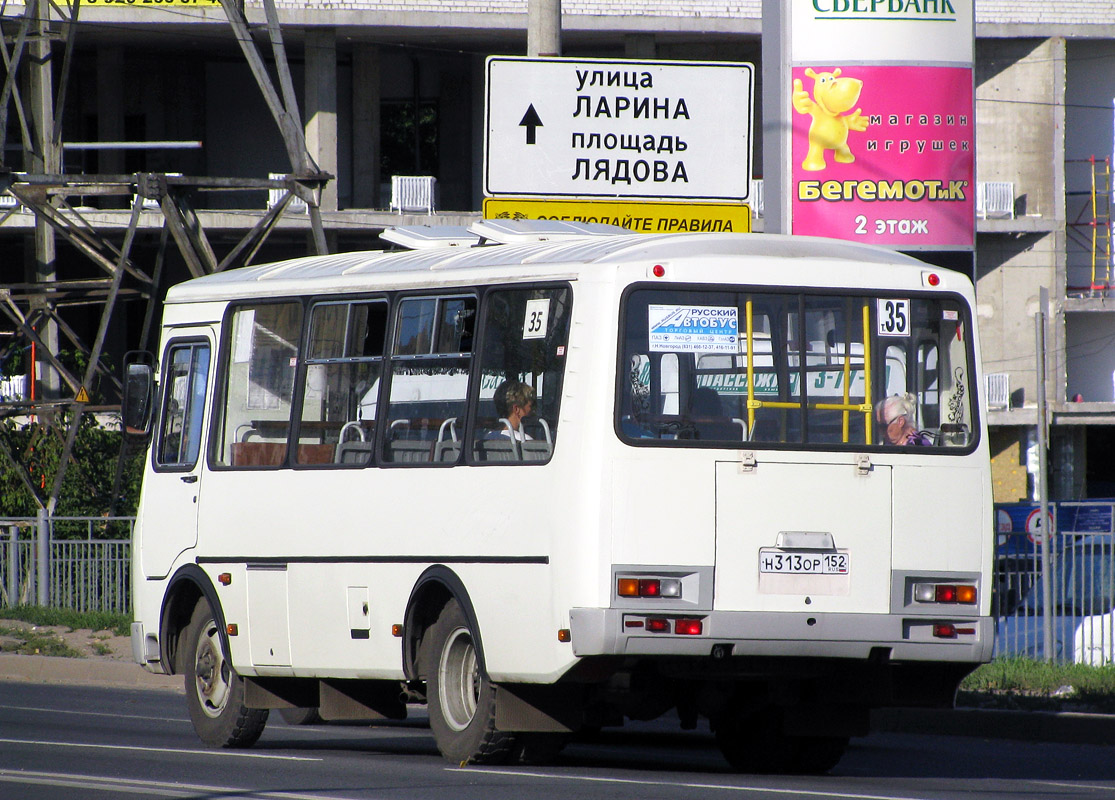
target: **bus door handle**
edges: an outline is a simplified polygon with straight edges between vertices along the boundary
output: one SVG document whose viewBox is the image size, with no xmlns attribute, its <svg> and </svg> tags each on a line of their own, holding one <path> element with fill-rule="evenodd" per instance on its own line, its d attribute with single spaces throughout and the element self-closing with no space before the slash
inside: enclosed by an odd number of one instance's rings
<svg viewBox="0 0 1115 800">
<path fill-rule="evenodd" d="M 185 483 L 189 484 L 196 483 L 199 477 L 195 474 L 181 476 L 181 480 Z"/>
</svg>

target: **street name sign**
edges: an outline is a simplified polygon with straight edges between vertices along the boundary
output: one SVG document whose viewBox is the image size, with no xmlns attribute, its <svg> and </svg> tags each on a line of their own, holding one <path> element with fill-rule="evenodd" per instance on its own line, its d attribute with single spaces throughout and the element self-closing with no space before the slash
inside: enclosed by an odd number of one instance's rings
<svg viewBox="0 0 1115 800">
<path fill-rule="evenodd" d="M 486 196 L 532 196 L 724 200 L 741 202 L 749 199 L 752 160 L 754 69 L 747 63 L 564 59 L 492 56 L 487 59 L 484 186 Z"/>
</svg>

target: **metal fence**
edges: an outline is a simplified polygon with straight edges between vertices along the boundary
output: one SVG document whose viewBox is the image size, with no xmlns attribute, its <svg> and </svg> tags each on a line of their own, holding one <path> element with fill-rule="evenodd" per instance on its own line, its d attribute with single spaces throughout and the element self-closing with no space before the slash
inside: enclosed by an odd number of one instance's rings
<svg viewBox="0 0 1115 800">
<path fill-rule="evenodd" d="M 1034 509 L 1022 504 L 1000 507 L 996 547 L 996 577 L 993 595 L 993 613 L 996 618 L 995 656 L 1024 656 L 1061 662 L 1101 665 L 1115 662 L 1115 638 L 1112 627 L 1115 620 L 1115 502 L 1052 503 L 1047 524 L 1053 524 L 1047 572 L 1044 566 L 1041 526 L 1036 520 Z"/>
<path fill-rule="evenodd" d="M 84 612 L 95 611 L 131 613 L 131 535 L 135 520 L 131 517 L 47 517 L 43 515 L 36 518 L 0 518 L 0 607 L 20 605 L 44 605 Z"/>
</svg>

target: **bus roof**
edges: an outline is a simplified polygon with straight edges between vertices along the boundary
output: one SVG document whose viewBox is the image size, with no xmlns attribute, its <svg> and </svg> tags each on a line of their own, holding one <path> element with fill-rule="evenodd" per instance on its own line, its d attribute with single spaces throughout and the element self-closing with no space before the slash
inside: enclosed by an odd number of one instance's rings
<svg viewBox="0 0 1115 800">
<path fill-rule="evenodd" d="M 483 280 L 519 279 L 553 274 L 578 275 L 587 265 L 714 255 L 822 260 L 853 260 L 861 263 L 926 265 L 908 256 L 869 245 L 810 237 L 767 234 L 735 234 L 675 233 L 667 234 L 625 234 L 566 239 L 557 241 L 466 247 L 435 247 L 410 251 L 366 251 L 304 257 L 221 272 L 184 282 L 168 290 L 166 303 L 204 302 L 256 297 L 353 291 L 409 282 L 418 285 L 434 283 L 433 273 L 439 273 L 438 282 L 447 282 L 446 271 L 479 271 Z"/>
</svg>

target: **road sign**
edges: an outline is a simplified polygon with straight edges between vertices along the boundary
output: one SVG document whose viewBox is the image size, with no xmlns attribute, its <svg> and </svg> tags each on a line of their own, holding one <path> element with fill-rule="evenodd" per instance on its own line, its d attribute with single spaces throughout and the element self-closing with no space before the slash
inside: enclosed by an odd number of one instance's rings
<svg viewBox="0 0 1115 800">
<path fill-rule="evenodd" d="M 751 211 L 748 205 L 740 203 L 714 203 L 683 201 L 670 202 L 637 200 L 583 199 L 575 200 L 536 198 L 486 198 L 483 203 L 483 214 L 486 219 L 552 219 L 618 225 L 634 232 L 645 233 L 702 232 L 724 232 L 747 233 L 751 231 Z"/>
<path fill-rule="evenodd" d="M 747 63 L 553 59 L 492 56 L 487 61 L 484 191 L 487 196 L 516 195 L 748 201 L 751 181 L 753 117 L 753 66 Z"/>
</svg>

